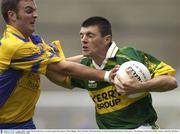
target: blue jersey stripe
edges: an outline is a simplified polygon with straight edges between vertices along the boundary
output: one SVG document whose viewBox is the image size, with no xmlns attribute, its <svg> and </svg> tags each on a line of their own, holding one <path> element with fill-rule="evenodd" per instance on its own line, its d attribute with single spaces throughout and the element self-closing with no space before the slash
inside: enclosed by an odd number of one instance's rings
<svg viewBox="0 0 180 134">
<path fill-rule="evenodd" d="M 42 43 L 43 43 L 41 37 L 40 37 L 37 35 L 30 35 L 30 37 L 33 43 L 37 45 L 37 44 Z M 17 37 L 19 39 L 25 42 L 29 42 L 29 40 L 22 37 L 14 33 L 12 34 Z"/>
<path fill-rule="evenodd" d="M 5 73 L 0 74 L 0 107 L 3 106 L 3 105 L 7 100 L 13 91 L 19 78 L 21 77 L 21 71 L 19 70 L 10 69 L 4 72 Z"/>
<path fill-rule="evenodd" d="M 14 33 L 12 34 L 21 40 L 25 42 L 29 42 L 29 40 L 19 36 L 20 35 L 18 35 Z"/>
<path fill-rule="evenodd" d="M 41 37 L 40 37 L 37 35 L 30 35 L 30 37 L 33 43 L 37 45 L 37 44 L 42 43 L 43 43 Z"/>
<path fill-rule="evenodd" d="M 20 62 L 24 62 L 33 60 L 37 59 L 43 55 L 45 51 L 43 50 L 41 50 L 40 54 L 34 54 L 33 56 L 25 57 L 21 59 L 16 59 L 11 61 L 11 63 Z"/>
<path fill-rule="evenodd" d="M 36 128 L 32 119 L 29 120 L 24 122 L 16 123 L 6 123 L 0 124 L 0 129 L 36 129 Z"/>
<path fill-rule="evenodd" d="M 48 57 L 50 58 L 53 58 L 54 57 L 54 53 L 50 53 L 52 54 Z"/>
</svg>

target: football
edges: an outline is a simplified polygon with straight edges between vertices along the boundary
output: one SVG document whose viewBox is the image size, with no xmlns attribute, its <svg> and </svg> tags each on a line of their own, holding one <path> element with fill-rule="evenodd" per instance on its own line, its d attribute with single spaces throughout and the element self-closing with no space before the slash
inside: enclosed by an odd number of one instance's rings
<svg viewBox="0 0 180 134">
<path fill-rule="evenodd" d="M 140 81 L 146 81 L 151 79 L 151 76 L 149 71 L 147 67 L 143 64 L 137 61 L 130 61 L 126 62 L 122 64 L 117 72 L 114 80 L 117 82 L 121 82 L 117 79 L 117 75 L 120 75 L 124 80 L 128 80 L 129 79 L 129 75 L 127 74 L 126 69 L 128 69 L 132 72 L 133 76 L 139 80 Z M 144 94 L 145 93 L 137 93 L 133 94 L 127 95 L 127 97 L 132 98 L 140 97 L 140 96 Z"/>
</svg>

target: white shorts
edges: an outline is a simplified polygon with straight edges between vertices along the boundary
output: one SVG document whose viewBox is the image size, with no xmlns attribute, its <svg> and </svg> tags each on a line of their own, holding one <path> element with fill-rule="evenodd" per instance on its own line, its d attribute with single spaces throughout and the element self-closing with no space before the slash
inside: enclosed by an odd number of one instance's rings
<svg viewBox="0 0 180 134">
<path fill-rule="evenodd" d="M 145 123 L 147 124 L 144 124 L 137 128 L 135 129 L 159 129 L 159 126 L 155 125 L 157 124 L 151 125 L 149 123 Z"/>
</svg>

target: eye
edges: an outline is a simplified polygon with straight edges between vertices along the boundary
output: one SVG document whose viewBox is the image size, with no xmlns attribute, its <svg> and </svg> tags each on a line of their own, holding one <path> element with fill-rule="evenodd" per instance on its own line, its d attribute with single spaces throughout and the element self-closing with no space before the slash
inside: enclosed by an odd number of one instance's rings
<svg viewBox="0 0 180 134">
<path fill-rule="evenodd" d="M 31 7 L 26 7 L 25 12 L 28 14 L 30 14 L 34 12 L 36 10 Z"/>
<path fill-rule="evenodd" d="M 94 38 L 95 36 L 95 35 L 91 33 L 87 35 L 89 38 Z"/>
<path fill-rule="evenodd" d="M 80 39 L 82 39 L 84 35 L 82 34 L 80 34 Z"/>
<path fill-rule="evenodd" d="M 89 35 L 88 36 L 88 37 L 93 38 L 93 35 L 91 34 Z"/>
<path fill-rule="evenodd" d="M 27 15 L 28 14 L 32 13 L 32 11 L 30 10 L 26 10 Z"/>
</svg>

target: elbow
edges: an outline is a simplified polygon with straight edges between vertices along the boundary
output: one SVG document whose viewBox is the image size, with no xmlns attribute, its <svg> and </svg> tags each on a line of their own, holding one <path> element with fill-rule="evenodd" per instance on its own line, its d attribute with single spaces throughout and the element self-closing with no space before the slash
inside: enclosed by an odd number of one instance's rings
<svg viewBox="0 0 180 134">
<path fill-rule="evenodd" d="M 176 79 L 174 79 L 176 78 L 172 76 L 170 77 L 170 81 L 171 85 L 170 83 L 171 87 L 172 90 L 178 87 L 178 84 Z"/>
<path fill-rule="evenodd" d="M 178 86 L 177 80 L 174 80 L 174 88 L 177 88 Z"/>
</svg>

